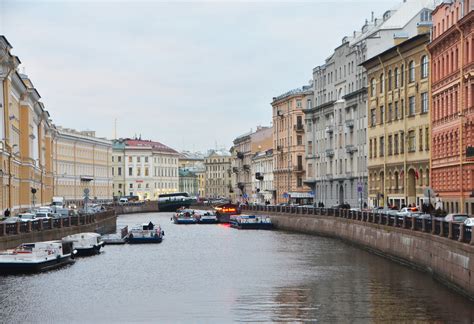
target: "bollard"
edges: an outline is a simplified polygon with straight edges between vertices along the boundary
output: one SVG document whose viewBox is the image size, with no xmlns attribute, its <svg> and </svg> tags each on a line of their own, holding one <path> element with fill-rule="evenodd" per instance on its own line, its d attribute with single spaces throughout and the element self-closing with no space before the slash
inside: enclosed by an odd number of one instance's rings
<svg viewBox="0 0 474 324">
<path fill-rule="evenodd" d="M 452 222 L 449 222 L 448 225 L 448 239 L 452 239 L 453 237 L 453 235 Z"/>
<path fill-rule="evenodd" d="M 458 240 L 459 242 L 463 242 L 464 240 L 464 231 L 465 227 L 464 223 L 461 223 L 459 227 L 459 231 L 460 231 Z"/>
<path fill-rule="evenodd" d="M 416 224 L 416 220 L 415 217 L 411 216 L 413 217 L 409 217 L 411 218 L 411 230 L 413 230 L 414 232 Z"/>
<path fill-rule="evenodd" d="M 405 229 L 406 229 L 406 217 L 403 217 L 402 222 L 402 228 Z"/>
</svg>

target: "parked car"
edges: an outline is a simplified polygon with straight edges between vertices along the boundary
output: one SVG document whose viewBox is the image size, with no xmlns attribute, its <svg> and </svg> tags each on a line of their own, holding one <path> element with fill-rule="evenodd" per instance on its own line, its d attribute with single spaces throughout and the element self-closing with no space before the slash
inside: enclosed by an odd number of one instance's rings
<svg viewBox="0 0 474 324">
<path fill-rule="evenodd" d="M 24 214 L 19 214 L 18 216 L 21 220 L 23 222 L 34 221 L 36 218 L 35 214 L 31 213 L 22 213 Z"/>
<path fill-rule="evenodd" d="M 452 213 L 445 216 L 444 221 L 451 222 L 464 222 L 468 217 L 469 219 L 469 215 L 466 214 Z"/>
<path fill-rule="evenodd" d="M 7 224 L 18 223 L 16 222 L 21 222 L 21 218 L 20 217 L 12 216 L 13 217 L 9 217 L 3 220 L 1 223 Z"/>
<path fill-rule="evenodd" d="M 35 219 L 42 219 L 44 220 L 53 218 L 51 217 L 51 213 L 47 212 L 39 211 L 40 212 L 36 212 L 35 217 Z"/>
<path fill-rule="evenodd" d="M 474 218 L 468 218 L 464 221 L 464 225 L 470 227 L 474 227 Z"/>
<path fill-rule="evenodd" d="M 121 199 L 120 197 L 119 203 L 124 204 L 124 203 L 128 203 L 128 198 L 122 197 Z"/>
<path fill-rule="evenodd" d="M 402 216 L 403 217 L 407 216 L 411 216 L 412 213 L 419 212 L 419 209 L 416 207 L 404 207 L 398 212 L 398 216 Z"/>
</svg>

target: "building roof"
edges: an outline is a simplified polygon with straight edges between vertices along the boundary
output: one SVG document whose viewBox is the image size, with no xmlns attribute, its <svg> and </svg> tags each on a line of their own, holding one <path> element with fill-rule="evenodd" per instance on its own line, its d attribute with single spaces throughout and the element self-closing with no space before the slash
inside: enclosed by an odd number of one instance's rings
<svg viewBox="0 0 474 324">
<path fill-rule="evenodd" d="M 209 157 L 213 155 L 218 156 L 225 157 L 229 157 L 231 156 L 230 152 L 227 151 L 223 149 L 219 150 L 210 150 L 208 151 L 208 155 L 205 157 Z"/>
<path fill-rule="evenodd" d="M 127 138 L 123 139 L 116 140 L 116 141 L 121 142 L 125 144 L 125 148 L 151 148 L 152 150 L 167 153 L 175 154 L 179 154 L 177 151 L 159 142 L 155 141 L 148 140 L 134 139 Z"/>
<path fill-rule="evenodd" d="M 179 159 L 186 160 L 195 160 L 197 161 L 204 160 L 205 157 L 203 153 L 199 152 L 181 151 L 180 154 Z"/>
</svg>

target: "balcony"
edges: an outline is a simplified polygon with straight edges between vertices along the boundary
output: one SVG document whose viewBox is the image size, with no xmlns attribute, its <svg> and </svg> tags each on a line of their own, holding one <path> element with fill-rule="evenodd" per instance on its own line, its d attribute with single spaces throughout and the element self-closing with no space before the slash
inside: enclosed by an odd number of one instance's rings
<svg viewBox="0 0 474 324">
<path fill-rule="evenodd" d="M 331 158 L 334 157 L 334 150 L 332 149 L 326 149 L 326 156 Z"/>
<path fill-rule="evenodd" d="M 243 160 L 244 158 L 244 153 L 240 152 L 237 152 L 237 158 Z"/>
<path fill-rule="evenodd" d="M 328 125 L 330 126 L 326 126 L 325 132 L 329 134 L 333 134 L 334 130 L 334 126 L 332 125 Z"/>
<path fill-rule="evenodd" d="M 233 167 L 232 170 L 234 173 L 238 173 L 239 171 L 238 167 Z"/>
<path fill-rule="evenodd" d="M 348 119 L 350 120 L 346 120 L 345 123 L 346 127 L 350 129 L 352 129 L 354 126 L 354 120 L 352 119 Z"/>
<path fill-rule="evenodd" d="M 354 177 L 354 173 L 351 171 L 346 171 L 345 176 L 345 177 L 349 179 Z"/>
<path fill-rule="evenodd" d="M 242 192 L 244 190 L 245 186 L 245 184 L 241 182 L 240 181 L 237 185 L 237 186 Z"/>
<path fill-rule="evenodd" d="M 283 146 L 279 145 L 277 147 L 277 151 L 283 151 Z"/>
<path fill-rule="evenodd" d="M 326 176 L 326 180 L 330 180 L 329 181 L 333 180 L 333 175 L 331 174 L 327 174 Z"/>
<path fill-rule="evenodd" d="M 250 171 L 250 165 L 246 164 L 243 165 L 243 170 L 247 172 Z"/>
<path fill-rule="evenodd" d="M 296 165 L 298 166 L 294 166 L 294 171 L 298 173 L 303 172 L 304 172 L 304 170 L 302 165 Z"/>
<path fill-rule="evenodd" d="M 302 123 L 294 125 L 294 130 L 297 132 L 304 132 L 304 125 Z"/>
<path fill-rule="evenodd" d="M 357 151 L 357 148 L 353 145 L 346 145 L 346 153 L 352 154 Z"/>
</svg>

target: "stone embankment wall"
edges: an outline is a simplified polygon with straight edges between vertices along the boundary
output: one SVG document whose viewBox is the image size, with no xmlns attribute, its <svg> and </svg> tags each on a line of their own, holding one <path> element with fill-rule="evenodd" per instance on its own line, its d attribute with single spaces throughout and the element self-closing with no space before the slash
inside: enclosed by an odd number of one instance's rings
<svg viewBox="0 0 474 324">
<path fill-rule="evenodd" d="M 278 229 L 334 237 L 352 243 L 395 261 L 405 264 L 430 273 L 438 280 L 473 300 L 474 300 L 474 245 L 454 240 L 441 236 L 406 228 L 388 226 L 384 224 L 364 222 L 360 220 L 332 216 L 314 215 L 300 215 L 270 212 L 266 211 L 253 211 L 253 213 L 270 216 L 274 225 Z"/>
<path fill-rule="evenodd" d="M 81 217 L 77 223 L 73 222 L 70 224 L 78 224 L 80 225 L 62 226 L 53 226 L 49 229 L 39 229 L 35 230 L 30 227 L 24 231 L 23 225 L 19 231 L 18 229 L 17 234 L 7 234 L 5 230 L 0 237 L 0 250 L 3 250 L 13 248 L 23 243 L 55 240 L 60 239 L 68 235 L 84 232 L 113 233 L 116 231 L 116 214 L 114 210 L 110 210 L 98 213 L 86 219 Z"/>
<path fill-rule="evenodd" d="M 146 201 L 144 202 L 134 202 L 122 204 L 114 204 L 113 206 L 117 214 L 117 215 L 124 214 L 142 213 L 153 212 L 158 212 L 158 205 L 157 201 Z"/>
</svg>

